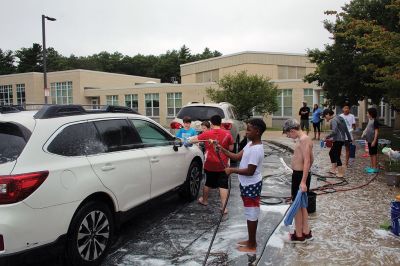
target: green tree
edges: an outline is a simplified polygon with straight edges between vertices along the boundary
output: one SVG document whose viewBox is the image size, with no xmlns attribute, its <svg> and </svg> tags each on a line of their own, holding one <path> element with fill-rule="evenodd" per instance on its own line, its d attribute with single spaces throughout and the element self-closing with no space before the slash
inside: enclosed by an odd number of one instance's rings
<svg viewBox="0 0 400 266">
<path fill-rule="evenodd" d="M 229 102 L 234 105 L 239 116 L 240 117 L 252 117 L 253 111 L 264 114 L 268 113 L 272 113 L 276 111 L 278 107 L 278 104 L 276 99 L 278 95 L 277 87 L 268 79 L 259 75 L 248 75 L 246 71 L 242 71 L 238 73 L 225 75 L 218 83 L 220 89 L 208 88 L 206 91 L 211 100 L 215 102 L 222 102 L 224 101 Z"/>
<path fill-rule="evenodd" d="M 43 62 L 42 52 L 42 48 L 41 44 L 33 43 L 32 47 L 28 48 L 20 48 L 22 49 L 15 51 L 15 55 L 18 60 L 17 72 L 21 73 L 28 72 L 41 72 L 43 71 L 43 67 L 42 60 Z"/>
<path fill-rule="evenodd" d="M 14 64 L 15 60 L 15 58 L 12 51 L 4 51 L 4 53 L 2 49 L 0 49 L 0 75 L 10 74 L 15 72 L 16 70 L 16 68 Z"/>
<path fill-rule="evenodd" d="M 50 47 L 49 47 L 46 54 L 47 56 L 46 64 L 47 68 L 47 71 L 51 72 L 54 71 L 60 71 L 64 70 L 75 69 L 69 65 L 68 58 L 65 57 L 58 53 L 54 48 Z"/>
<path fill-rule="evenodd" d="M 343 12 L 327 11 L 326 14 L 336 14 L 335 22 L 324 21 L 325 28 L 332 34 L 333 44 L 326 46 L 324 52 L 317 49 L 307 51 L 311 61 L 317 64 L 316 71 L 306 76 L 305 80 L 309 82 L 316 82 L 324 89 L 330 105 L 339 105 L 346 101 L 352 104 L 357 104 L 359 100 L 370 99 L 372 103 L 378 104 L 383 98 L 395 105 L 394 99 L 399 98 L 399 59 L 400 55 L 399 46 L 399 38 L 400 0 L 354 0 L 343 7 Z"/>
</svg>

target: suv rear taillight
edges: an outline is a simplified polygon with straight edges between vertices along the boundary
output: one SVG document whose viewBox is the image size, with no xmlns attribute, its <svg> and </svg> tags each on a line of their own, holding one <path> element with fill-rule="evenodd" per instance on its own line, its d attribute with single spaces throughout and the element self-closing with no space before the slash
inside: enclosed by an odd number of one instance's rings
<svg viewBox="0 0 400 266">
<path fill-rule="evenodd" d="M 179 122 L 171 122 L 170 127 L 172 129 L 179 129 L 183 127 Z"/>
<path fill-rule="evenodd" d="M 4 240 L 2 235 L 0 235 L 0 251 L 4 251 Z"/>
<path fill-rule="evenodd" d="M 223 129 L 230 130 L 232 127 L 232 123 L 222 123 L 221 126 Z"/>
<path fill-rule="evenodd" d="M 41 171 L 39 172 L 29 173 L 14 175 L 0 176 L 0 205 L 5 204 L 9 204 L 18 202 L 23 200 L 33 193 L 45 180 L 50 172 L 46 171 Z"/>
</svg>

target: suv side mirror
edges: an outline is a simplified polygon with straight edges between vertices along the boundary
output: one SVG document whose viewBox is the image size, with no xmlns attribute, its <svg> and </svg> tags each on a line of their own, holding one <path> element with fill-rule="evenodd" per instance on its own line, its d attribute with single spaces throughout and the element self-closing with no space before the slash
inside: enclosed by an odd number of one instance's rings
<svg viewBox="0 0 400 266">
<path fill-rule="evenodd" d="M 174 152 L 175 151 L 177 152 L 179 147 L 182 147 L 183 144 L 181 139 L 177 138 L 175 138 L 173 145 Z"/>
</svg>

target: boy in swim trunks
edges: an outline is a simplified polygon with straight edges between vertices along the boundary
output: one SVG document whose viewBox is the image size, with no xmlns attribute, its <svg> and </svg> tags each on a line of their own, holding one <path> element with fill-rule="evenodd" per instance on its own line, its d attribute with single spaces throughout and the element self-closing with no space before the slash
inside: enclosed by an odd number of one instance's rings
<svg viewBox="0 0 400 266">
<path fill-rule="evenodd" d="M 292 201 L 296 197 L 298 190 L 301 189 L 304 193 L 309 191 L 311 177 L 310 173 L 310 169 L 314 159 L 313 156 L 313 142 L 300 127 L 300 123 L 294 119 L 289 119 L 284 122 L 283 129 L 283 133 L 292 139 L 298 139 L 297 143 L 295 147 L 292 159 L 291 166 L 293 170 L 292 179 L 292 185 L 291 189 Z M 303 243 L 313 239 L 313 237 L 308 222 L 308 213 L 307 208 L 300 208 L 296 214 L 295 219 L 295 232 L 290 235 L 290 242 L 295 243 Z"/>
<path fill-rule="evenodd" d="M 237 173 L 239 178 L 241 194 L 245 209 L 244 212 L 247 222 L 248 234 L 248 240 L 238 242 L 238 250 L 244 252 L 255 253 L 257 244 L 256 241 L 256 234 L 260 209 L 260 196 L 262 188 L 262 171 L 264 155 L 264 151 L 263 144 L 261 140 L 261 136 L 266 129 L 266 125 L 262 119 L 252 119 L 247 122 L 247 128 L 246 135 L 249 141 L 245 147 L 237 155 L 221 147 L 221 149 L 229 158 L 240 162 L 239 168 L 226 168 L 225 172 L 228 176 L 232 173 Z"/>
</svg>

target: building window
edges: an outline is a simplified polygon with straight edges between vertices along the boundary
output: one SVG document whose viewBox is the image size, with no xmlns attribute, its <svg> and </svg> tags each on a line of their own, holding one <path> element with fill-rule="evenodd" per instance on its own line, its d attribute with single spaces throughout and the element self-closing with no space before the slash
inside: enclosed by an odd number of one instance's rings
<svg viewBox="0 0 400 266">
<path fill-rule="evenodd" d="M 138 95 L 136 94 L 128 94 L 130 95 L 125 95 L 125 105 L 136 111 L 138 111 Z"/>
<path fill-rule="evenodd" d="M 151 93 L 149 94 L 145 94 L 145 108 L 146 116 L 154 117 L 158 117 L 159 115 L 159 94 L 157 93 Z"/>
<path fill-rule="evenodd" d="M 57 82 L 51 83 L 51 91 L 52 103 L 55 104 L 71 104 L 73 103 L 72 90 L 72 81 L 69 81 L 65 82 Z"/>
<path fill-rule="evenodd" d="M 17 98 L 17 104 L 20 105 L 24 105 L 26 101 L 25 96 L 25 84 L 16 84 Z"/>
<path fill-rule="evenodd" d="M 288 117 L 292 116 L 292 89 L 282 89 L 280 95 L 277 96 L 278 108 L 277 112 L 275 112 L 274 111 L 273 116 L 280 117 Z"/>
<path fill-rule="evenodd" d="M 304 89 L 304 96 L 303 100 L 307 102 L 308 106 L 311 106 L 312 108 L 313 102 L 313 89 L 306 88 L 308 89 Z"/>
<path fill-rule="evenodd" d="M 213 82 L 217 82 L 219 79 L 219 70 L 217 69 L 218 70 L 214 70 L 203 72 L 197 73 L 196 76 L 196 83 Z"/>
<path fill-rule="evenodd" d="M 175 117 L 176 115 L 180 110 L 182 106 L 182 94 L 181 92 L 178 92 L 174 93 L 167 93 L 167 116 L 170 117 Z"/>
<path fill-rule="evenodd" d="M 12 85 L 0 85 L 0 106 L 3 105 L 12 105 L 13 103 L 13 96 Z"/>
<path fill-rule="evenodd" d="M 116 105 L 117 107 L 118 103 L 118 95 L 107 95 L 106 98 L 106 105 Z"/>
<path fill-rule="evenodd" d="M 306 69 L 305 67 L 287 66 L 278 66 L 278 79 L 303 79 L 305 75 L 306 71 Z"/>
<path fill-rule="evenodd" d="M 321 109 L 323 105 L 325 102 L 325 98 L 324 93 L 321 89 L 319 92 L 319 106 Z"/>
</svg>

